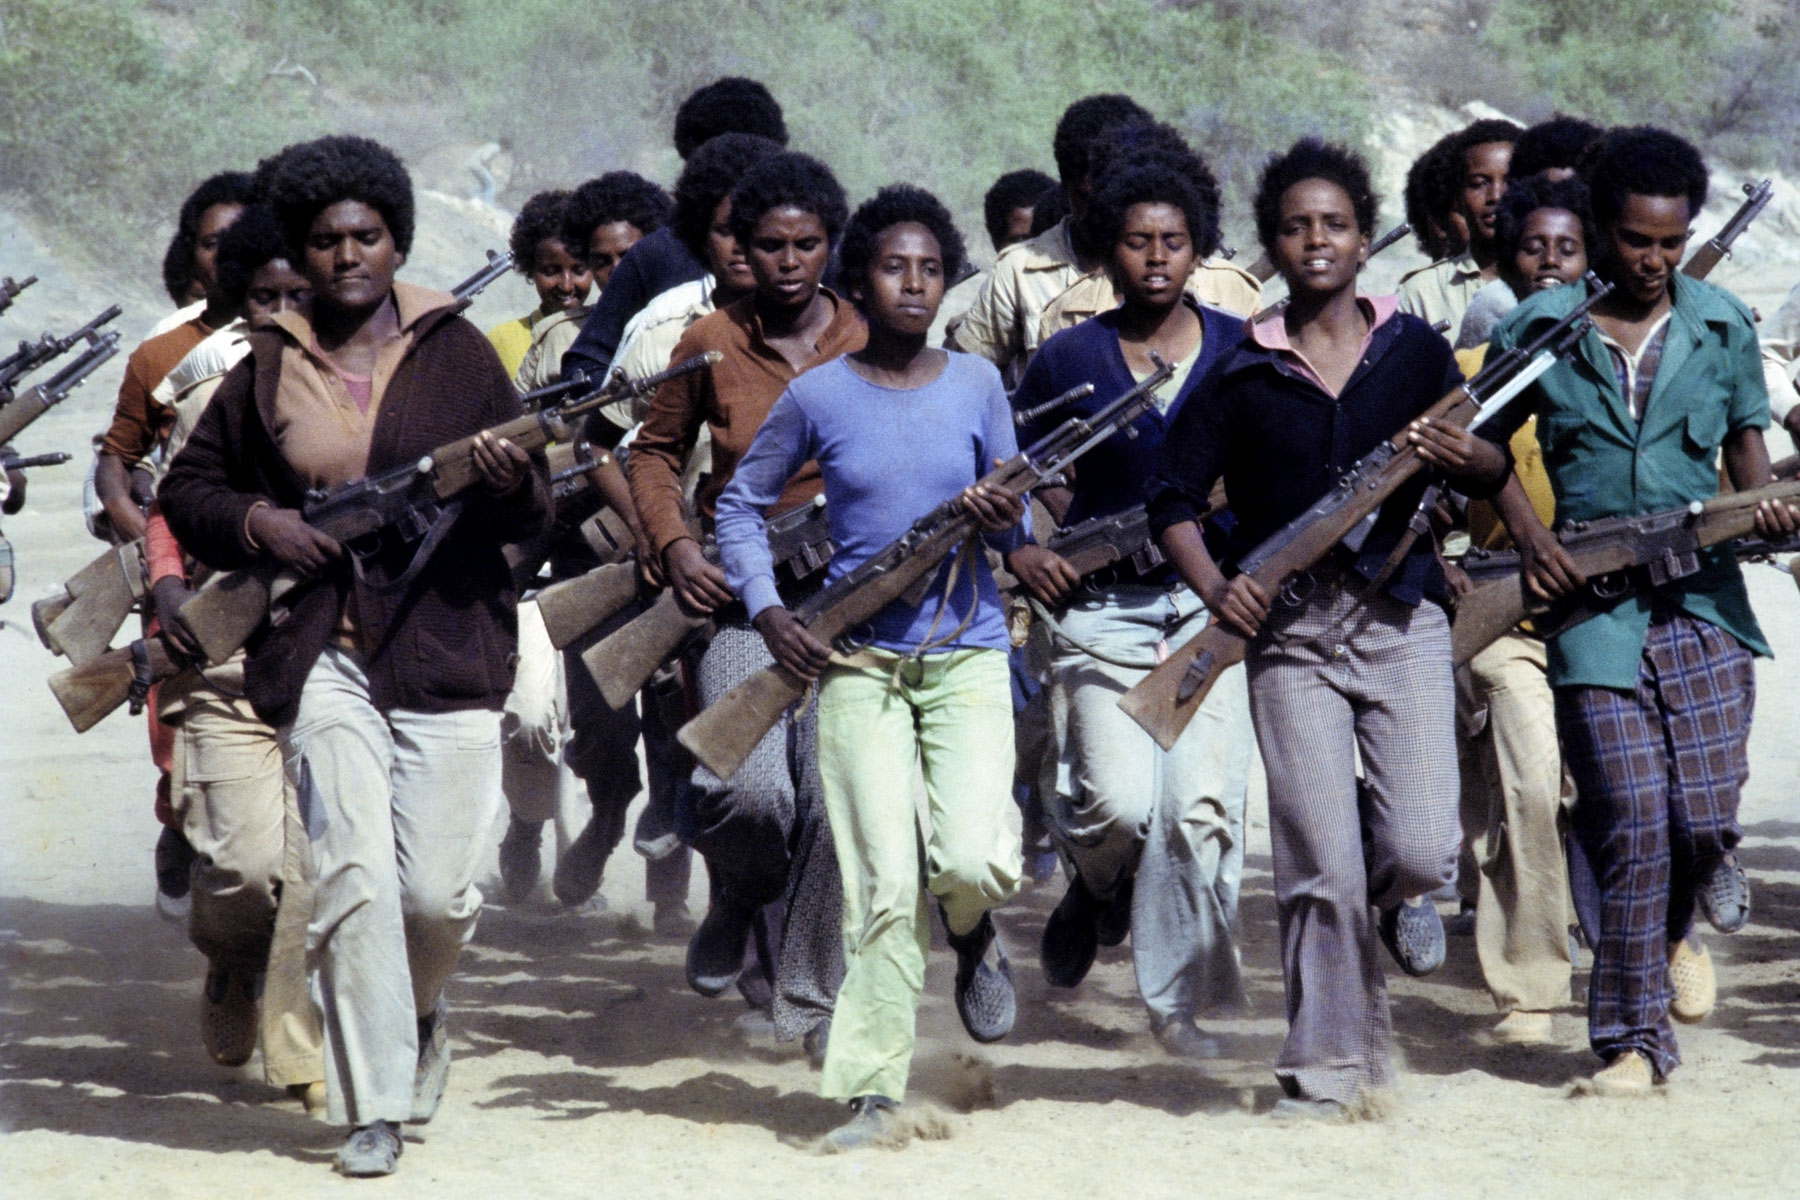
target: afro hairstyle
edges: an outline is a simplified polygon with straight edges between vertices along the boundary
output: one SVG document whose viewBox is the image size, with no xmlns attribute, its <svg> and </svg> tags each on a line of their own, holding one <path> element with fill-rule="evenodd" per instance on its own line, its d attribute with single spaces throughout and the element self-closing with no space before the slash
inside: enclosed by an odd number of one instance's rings
<svg viewBox="0 0 1800 1200">
<path fill-rule="evenodd" d="M 1542 173 L 1509 180 L 1508 188 L 1497 209 L 1495 224 L 1495 241 L 1501 261 L 1509 261 L 1516 255 L 1527 218 L 1535 211 L 1546 208 L 1562 209 L 1573 213 L 1579 220 L 1586 250 L 1590 256 L 1597 253 L 1599 242 L 1587 186 L 1580 179 L 1571 177 L 1553 181 Z"/>
<path fill-rule="evenodd" d="M 731 192 L 731 230 L 741 245 L 748 246 L 755 226 L 769 211 L 788 206 L 817 216 L 824 225 L 828 241 L 835 246 L 848 218 L 847 199 L 832 170 L 819 160 L 799 152 L 785 151 L 756 163 Z"/>
<path fill-rule="evenodd" d="M 1152 115 L 1128 95 L 1113 93 L 1087 96 L 1069 105 L 1057 123 L 1053 138 L 1053 153 L 1061 182 L 1067 186 L 1090 175 L 1089 147 L 1096 138 L 1117 125 L 1153 122 Z"/>
<path fill-rule="evenodd" d="M 983 219 L 992 245 L 997 251 L 1006 234 L 1012 212 L 1019 208 L 1032 208 L 1038 196 L 1045 190 L 1056 186 L 1056 181 L 1043 172 L 1033 169 L 1020 169 L 1001 175 L 988 190 L 983 198 Z"/>
<path fill-rule="evenodd" d="M 217 205 L 248 205 L 255 195 L 255 185 L 251 174 L 233 171 L 213 175 L 198 185 L 182 204 L 178 214 L 176 231 L 166 250 L 162 266 L 162 272 L 165 289 L 178 306 L 188 304 L 187 293 L 193 279 L 193 257 L 198 241 L 200 225 L 207 211 Z"/>
<path fill-rule="evenodd" d="M 263 201 L 271 208 L 286 232 L 290 249 L 297 257 L 301 253 L 312 221 L 324 210 L 347 199 L 361 202 L 380 212 L 400 254 L 409 253 L 414 234 L 415 212 L 411 178 L 400 160 L 390 149 L 370 139 L 351 135 L 335 135 L 289 146 L 258 166 L 257 180 Z"/>
<path fill-rule="evenodd" d="M 682 102 L 676 113 L 673 136 L 675 148 L 684 161 L 690 159 L 696 150 L 715 137 L 729 133 L 743 133 L 767 138 L 785 146 L 789 139 L 782 108 L 763 83 L 746 77 L 726 76 L 697 89 Z"/>
<path fill-rule="evenodd" d="M 217 276 L 220 293 L 233 312 L 242 314 L 254 275 L 271 261 L 290 258 L 284 230 L 272 211 L 264 205 L 252 204 L 244 209 L 241 215 L 226 231 L 218 243 Z"/>
<path fill-rule="evenodd" d="M 1038 196 L 1033 206 L 1033 219 L 1029 237 L 1034 238 L 1047 231 L 1072 215 L 1072 209 L 1066 190 L 1059 184 L 1054 184 Z"/>
<path fill-rule="evenodd" d="M 707 142 L 688 161 L 675 186 L 672 229 L 675 236 L 699 262 L 706 263 L 706 246 L 714 211 L 752 167 L 764 160 L 783 153 L 782 143 L 771 139 L 744 133 L 725 133 Z"/>
<path fill-rule="evenodd" d="M 938 242 L 946 287 L 960 274 L 966 257 L 964 241 L 948 209 L 930 192 L 910 185 L 898 184 L 882 188 L 876 196 L 860 205 L 845 227 L 838 251 L 838 279 L 860 309 L 862 305 L 855 294 L 867 281 L 882 233 L 890 227 L 907 222 L 917 223 L 929 230 Z"/>
<path fill-rule="evenodd" d="M 1522 178 L 1553 169 L 1578 170 L 1583 153 L 1606 132 L 1602 127 L 1582 119 L 1559 113 L 1530 127 L 1519 134 L 1514 146 L 1509 175 Z"/>
<path fill-rule="evenodd" d="M 1284 153 L 1271 157 L 1260 175 L 1253 203 L 1258 238 L 1265 251 L 1272 252 L 1279 223 L 1282 198 L 1291 187 L 1310 178 L 1337 184 L 1348 194 L 1360 232 L 1366 236 L 1373 236 L 1378 215 L 1378 202 L 1373 189 L 1367 164 L 1359 154 L 1340 145 L 1327 143 L 1314 136 L 1299 140 Z"/>
<path fill-rule="evenodd" d="M 1416 159 L 1408 170 L 1404 190 L 1405 221 L 1413 227 L 1415 238 L 1422 251 L 1434 261 L 1460 253 L 1465 247 L 1453 243 L 1449 231 L 1449 217 L 1464 169 L 1458 143 L 1459 133 L 1452 133 L 1441 138 Z"/>
<path fill-rule="evenodd" d="M 621 221 L 636 227 L 640 235 L 648 235 L 668 223 L 673 203 L 661 187 L 632 171 L 612 171 L 582 184 L 569 196 L 563 212 L 558 234 L 570 253 L 580 257 L 585 255 L 594 229 Z"/>
<path fill-rule="evenodd" d="M 1183 211 L 1197 259 L 1216 253 L 1220 238 L 1218 184 L 1202 160 L 1190 151 L 1176 152 L 1165 149 L 1146 148 L 1112 158 L 1096 177 L 1090 200 L 1080 222 L 1085 245 L 1107 252 L 1116 244 L 1130 208 L 1137 204 L 1164 203 Z"/>
<path fill-rule="evenodd" d="M 528 277 L 536 270 L 538 248 L 545 239 L 559 238 L 569 245 L 562 232 L 563 220 L 571 194 L 564 190 L 549 190 L 533 194 L 521 208 L 513 223 L 509 237 L 509 247 L 513 255 L 515 269 Z"/>
<path fill-rule="evenodd" d="M 1691 219 L 1702 211 L 1708 194 L 1708 172 L 1700 153 L 1691 143 L 1671 132 L 1651 125 L 1611 129 L 1591 147 L 1582 164 L 1581 176 L 1589 188 L 1594 215 L 1599 226 L 1611 226 L 1620 216 L 1628 195 L 1686 198 Z"/>
</svg>

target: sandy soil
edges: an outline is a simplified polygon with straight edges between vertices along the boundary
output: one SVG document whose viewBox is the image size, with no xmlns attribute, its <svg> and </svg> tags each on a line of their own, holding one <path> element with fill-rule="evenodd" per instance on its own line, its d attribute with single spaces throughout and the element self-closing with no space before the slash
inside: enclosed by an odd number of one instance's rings
<svg viewBox="0 0 1800 1200">
<path fill-rule="evenodd" d="M 1793 581 L 1766 567 L 1752 567 L 1753 592 L 1781 658 L 1760 667 L 1761 703 L 1743 812 L 1757 909 L 1749 929 L 1711 942 L 1721 962 L 1721 1002 L 1710 1023 L 1681 1033 L 1686 1065 L 1653 1100 L 1622 1104 L 1570 1098 L 1570 1084 L 1593 1069 L 1579 1007 L 1558 1014 L 1555 1048 L 1506 1050 L 1484 1040 L 1495 1017 L 1466 939 L 1453 942 L 1449 964 L 1431 979 L 1392 984 L 1404 1075 L 1385 1119 L 1344 1127 L 1285 1130 L 1263 1116 L 1277 1094 L 1268 1069 L 1282 1031 L 1263 794 L 1255 790 L 1241 935 L 1253 1005 L 1248 1015 L 1212 1023 L 1229 1056 L 1197 1067 L 1168 1060 L 1149 1037 L 1124 951 L 1108 951 L 1081 990 L 1052 995 L 1039 976 L 1034 945 L 1061 883 L 1032 890 L 999 914 L 1020 982 L 1021 1020 L 1006 1044 L 979 1049 L 962 1034 L 949 1001 L 950 959 L 940 948 L 931 967 L 913 1100 L 920 1137 L 902 1149 L 822 1159 L 806 1147 L 843 1115 L 815 1094 L 816 1076 L 798 1055 L 739 1036 L 737 1000 L 703 1001 L 682 984 L 680 945 L 649 936 L 640 862 L 627 851 L 616 856 L 604 888 L 612 912 L 598 918 L 491 909 L 452 989 L 456 1067 L 438 1119 L 415 1133 L 387 1194 L 457 1196 L 610 1194 L 640 1196 L 1225 1194 L 1486 1196 L 1796 1195 L 1800 1171 L 1791 1155 L 1800 1073 L 1800 799 L 1796 798 L 1800 637 Z M 74 464 L 39 476 L 27 511 L 4 524 L 20 555 L 20 583 L 0 639 L 0 933 L 0 1195 L 17 1196 L 311 1195 L 350 1186 L 328 1170 L 340 1135 L 261 1083 L 257 1068 L 224 1071 L 205 1060 L 195 1019 L 204 960 L 151 908 L 153 821 L 141 723 L 119 713 L 86 736 L 73 735 L 41 680 L 60 665 L 30 637 L 26 606 L 98 552 L 78 524 L 80 474 Z M 21 449 L 80 449 L 110 406 L 115 368 L 32 429 Z M 18 338 L 88 307 L 66 282 L 50 278 L 0 322 L 0 336 Z M 0 222 L 8 271 L 30 247 L 18 226 Z M 514 307 L 511 296 L 492 301 L 491 321 Z"/>
</svg>

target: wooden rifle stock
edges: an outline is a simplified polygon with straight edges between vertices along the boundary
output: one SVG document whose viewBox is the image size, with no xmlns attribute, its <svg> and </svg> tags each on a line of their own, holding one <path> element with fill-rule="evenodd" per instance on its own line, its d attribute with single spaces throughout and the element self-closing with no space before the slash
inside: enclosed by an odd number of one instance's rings
<svg viewBox="0 0 1800 1200">
<path fill-rule="evenodd" d="M 32 604 L 33 623 L 43 644 L 78 667 L 104 652 L 147 590 L 143 540 L 139 539 L 107 550 L 63 584 L 62 591 Z"/>
<path fill-rule="evenodd" d="M 1723 494 L 1703 504 L 1630 518 L 1611 518 L 1559 530 L 1558 539 L 1588 583 L 1570 595 L 1548 603 L 1529 593 L 1520 570 L 1477 582 L 1468 595 L 1458 599 L 1452 633 L 1454 662 L 1460 666 L 1529 618 L 1541 635 L 1550 636 L 1605 611 L 1636 587 L 1633 583 L 1605 578 L 1630 568 L 1649 565 L 1667 579 L 1680 579 L 1690 572 L 1683 562 L 1698 550 L 1752 535 L 1755 509 L 1763 500 L 1800 501 L 1800 482 L 1783 481 L 1750 491 Z"/>
<path fill-rule="evenodd" d="M 108 651 L 79 666 L 73 666 L 50 676 L 49 686 L 76 731 L 85 733 L 131 697 L 134 683 L 139 682 L 136 655 L 142 653 L 145 676 L 141 682 L 145 685 L 172 677 L 184 669 L 169 653 L 161 638 L 153 636 L 127 646 Z"/>
<path fill-rule="evenodd" d="M 977 535 L 977 522 L 951 499 L 920 519 L 902 536 L 807 601 L 795 615 L 811 634 L 826 645 L 841 646 L 844 637 L 899 599 L 921 603 L 943 558 Z M 784 710 L 806 692 L 807 682 L 777 664 L 759 670 L 678 730 L 678 740 L 720 779 L 730 779 Z M 1173 367 L 1153 355 L 1156 371 L 1093 414 L 1068 418 L 1055 430 L 981 478 L 979 484 L 1023 495 L 1062 473 L 1076 459 L 1129 425 L 1153 402 L 1152 393 L 1173 374 Z"/>
<path fill-rule="evenodd" d="M 537 592 L 536 601 L 553 645 L 560 650 L 623 610 L 638 597 L 637 566 L 634 559 L 599 566 L 580 576 L 553 584 Z"/>
<path fill-rule="evenodd" d="M 587 649 L 581 659 L 610 707 L 622 709 L 645 685 L 654 673 L 686 640 L 710 624 L 711 616 L 690 613 L 679 603 L 673 590 L 665 588 L 646 610 Z"/>
<path fill-rule="evenodd" d="M 1331 490 L 1245 558 L 1239 567 L 1274 597 L 1292 576 L 1313 566 L 1426 466 L 1407 440 L 1408 424 L 1349 470 Z M 1170 751 L 1219 677 L 1248 654 L 1248 639 L 1215 617 L 1200 633 L 1179 648 L 1120 699 L 1119 704 L 1164 749 Z M 1528 384 L 1573 349 L 1588 326 L 1587 310 L 1610 289 L 1590 274 L 1588 298 L 1527 347 L 1515 348 L 1431 406 L 1421 418 L 1466 428 L 1512 400 Z"/>
</svg>

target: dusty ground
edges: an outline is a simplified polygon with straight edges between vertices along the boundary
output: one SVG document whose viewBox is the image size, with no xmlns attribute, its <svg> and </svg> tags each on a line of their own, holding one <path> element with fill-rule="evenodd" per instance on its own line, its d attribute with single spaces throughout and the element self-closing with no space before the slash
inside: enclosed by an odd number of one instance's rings
<svg viewBox="0 0 1800 1200">
<path fill-rule="evenodd" d="M 1169 1061 L 1148 1037 L 1125 954 L 1110 950 L 1079 992 L 1052 996 L 1039 978 L 1033 946 L 1061 885 L 1032 890 L 1000 914 L 1022 991 L 1019 1027 L 1004 1045 L 977 1049 L 962 1033 L 949 1003 L 949 958 L 940 949 L 929 978 L 914 1099 L 928 1137 L 899 1150 L 820 1159 L 804 1146 L 842 1118 L 802 1059 L 737 1035 L 738 1002 L 701 1000 L 682 984 L 679 945 L 648 936 L 639 862 L 619 854 L 604 888 L 613 912 L 598 918 L 490 910 L 453 989 L 456 1066 L 442 1113 L 410 1143 L 386 1194 L 468 1196 L 1078 1195 L 1092 1193 L 1603 1197 L 1797 1194 L 1800 1172 L 1791 1155 L 1800 1078 L 1800 801 L 1794 793 L 1800 748 L 1800 636 L 1793 582 L 1766 567 L 1752 567 L 1753 592 L 1781 658 L 1762 665 L 1752 778 L 1742 805 L 1757 913 L 1744 933 L 1712 941 L 1723 967 L 1720 1007 L 1708 1025 L 1681 1032 L 1686 1064 L 1664 1094 L 1624 1105 L 1569 1098 L 1569 1083 L 1593 1069 L 1578 1008 L 1558 1015 L 1559 1047 L 1510 1051 L 1484 1042 L 1493 1014 L 1465 940 L 1434 978 L 1394 983 L 1395 1020 L 1405 1059 L 1404 1079 L 1385 1120 L 1339 1128 L 1283 1130 L 1264 1116 L 1276 1093 L 1268 1068 L 1282 1030 L 1262 793 L 1256 791 L 1242 927 L 1252 1013 L 1215 1023 L 1230 1057 L 1194 1068 Z M 121 714 L 78 739 L 41 682 L 58 665 L 29 634 L 26 605 L 98 552 L 78 524 L 80 473 L 74 464 L 39 475 L 27 511 L 4 524 L 20 555 L 20 584 L 0 637 L 0 937 L 0 1194 L 15 1196 L 308 1195 L 349 1186 L 328 1171 L 340 1135 L 263 1085 L 255 1069 L 224 1071 L 205 1061 L 195 1021 L 203 960 L 151 909 L 153 822 L 141 724 Z M 21 439 L 23 450 L 81 449 L 111 403 L 118 363 Z M 47 279 L 0 322 L 9 341 L 100 307 L 94 292 L 40 270 Z M 472 267 L 491 234 L 451 236 L 428 282 L 445 284 Z M 0 267 L 36 269 L 42 250 L 0 216 Z M 530 303 L 512 282 L 475 314 L 485 325 Z M 139 295 L 126 329 L 130 346 L 161 307 Z"/>
</svg>

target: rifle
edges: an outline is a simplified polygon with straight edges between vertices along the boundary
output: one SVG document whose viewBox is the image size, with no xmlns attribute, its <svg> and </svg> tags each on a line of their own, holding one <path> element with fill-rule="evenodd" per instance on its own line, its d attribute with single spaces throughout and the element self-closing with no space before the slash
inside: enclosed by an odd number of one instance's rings
<svg viewBox="0 0 1800 1200">
<path fill-rule="evenodd" d="M 118 316 L 121 310 L 115 305 L 66 338 L 56 338 L 47 332 L 37 345 L 22 342 L 18 350 L 0 364 L 0 444 L 10 443 L 17 434 L 75 389 L 95 370 L 116 353 L 119 335 L 115 330 L 101 335 L 98 327 Z M 20 395 L 12 395 L 12 385 L 38 367 L 64 354 L 83 339 L 89 343 L 74 360 L 48 380 Z"/>
<path fill-rule="evenodd" d="M 0 453 L 0 470 L 10 471 L 31 469 L 47 466 L 61 465 L 70 461 L 71 454 L 59 451 L 27 456 L 15 456 L 8 452 Z"/>
<path fill-rule="evenodd" d="M 187 670 L 188 664 L 173 653 L 160 636 L 150 636 L 106 652 L 81 665 L 72 666 L 52 675 L 47 682 L 77 733 L 86 732 L 123 703 L 129 702 L 134 715 L 143 709 L 151 685 Z"/>
<path fill-rule="evenodd" d="M 689 637 L 711 626 L 711 614 L 694 614 L 681 605 L 673 589 L 668 587 L 639 615 L 583 652 L 582 659 L 610 707 L 622 709 L 659 668 Z M 784 513 L 767 521 L 767 536 L 778 579 L 791 585 L 809 579 L 828 565 L 833 551 L 823 496 L 817 496 L 811 504 Z M 571 641 L 624 607 L 631 597 L 572 636 Z M 708 543 L 702 547 L 710 563 L 719 564 L 716 546 Z"/>
<path fill-rule="evenodd" d="M 547 450 L 554 518 L 549 528 L 527 540 L 506 545 L 502 550 L 513 573 L 515 588 L 521 592 L 532 586 L 556 545 L 572 531 L 578 531 L 601 564 L 615 563 L 634 548 L 634 540 L 623 518 L 606 506 L 587 478 L 596 465 L 588 454 L 590 447 L 585 441 L 550 446 Z"/>
<path fill-rule="evenodd" d="M 0 281 L 0 313 L 4 313 L 22 292 L 38 281 L 38 276 L 32 275 L 21 281 L 15 281 L 10 275 Z"/>
<path fill-rule="evenodd" d="M 32 603 L 32 621 L 41 642 L 54 653 L 63 655 L 78 667 L 101 654 L 147 592 L 147 566 L 143 539 L 109 548 L 63 584 L 58 592 Z"/>
<path fill-rule="evenodd" d="M 415 462 L 325 491 L 309 492 L 301 509 L 304 520 L 344 545 L 359 578 L 363 576 L 364 562 L 380 552 L 391 536 L 414 547 L 410 564 L 382 590 L 401 591 L 418 575 L 462 511 L 462 492 L 477 481 L 471 450 L 478 434 L 453 441 Z M 265 620 L 283 566 L 269 562 L 224 574 L 191 596 L 179 614 L 212 665 L 228 659 Z M 521 416 L 482 432 L 510 441 L 529 452 L 572 436 L 566 421 L 605 404 L 652 390 L 670 379 L 712 366 L 720 355 L 707 351 L 636 382 L 616 375 L 610 383 L 572 402 Z"/>
<path fill-rule="evenodd" d="M 1127 561 L 1140 574 L 1147 573 L 1166 562 L 1166 558 L 1149 532 L 1147 513 L 1143 504 L 1116 513 L 1092 518 L 1052 535 L 1045 547 L 1062 557 L 1084 578 L 1118 562 Z"/>
<path fill-rule="evenodd" d="M 1797 548 L 1790 542 L 1772 543 L 1754 535 L 1754 512 L 1761 500 L 1800 501 L 1800 482 L 1784 481 L 1746 492 L 1727 493 L 1710 500 L 1647 515 L 1569 523 L 1555 535 L 1588 581 L 1578 591 L 1548 603 L 1529 593 L 1520 572 L 1519 552 L 1471 550 L 1462 564 L 1476 586 L 1457 602 L 1452 635 L 1455 663 L 1460 666 L 1528 618 L 1540 636 L 1549 637 L 1605 612 L 1634 590 L 1660 587 L 1700 571 L 1699 550 L 1726 543 L 1738 558 L 1767 557 Z"/>
<path fill-rule="evenodd" d="M 847 635 L 898 599 L 922 603 L 942 559 L 975 536 L 977 523 L 953 498 L 918 520 L 905 534 L 801 604 L 795 615 L 816 639 L 843 650 Z M 686 724 L 677 739 L 721 779 L 729 779 L 784 711 L 807 690 L 807 682 L 776 663 L 755 673 Z M 1152 392 L 1173 374 L 1174 366 L 1153 357 L 1157 369 L 1144 380 L 1090 416 L 1073 416 L 1039 441 L 983 477 L 980 483 L 1022 494 L 1063 473 L 1076 459 L 1129 425 L 1154 403 Z"/>
<path fill-rule="evenodd" d="M 1402 430 L 1346 471 L 1331 490 L 1243 558 L 1238 567 L 1274 595 L 1293 576 L 1313 566 L 1348 536 L 1363 535 L 1390 496 L 1426 467 Z M 1249 639 L 1216 617 L 1119 700 L 1120 706 L 1166 750 L 1171 748 L 1221 673 L 1245 658 Z M 1528 345 L 1491 358 L 1482 370 L 1420 415 L 1436 422 L 1473 429 L 1494 416 L 1555 363 L 1573 351 L 1590 326 L 1588 310 L 1611 289 L 1590 274 L 1588 298 Z M 1397 564 L 1398 550 L 1381 570 L 1383 576 Z"/>
<path fill-rule="evenodd" d="M 470 306 L 482 290 L 511 270 L 514 263 L 514 256 L 510 250 L 499 252 L 489 249 L 486 254 L 488 264 L 458 284 L 450 291 L 456 303 L 456 311 L 460 312 Z"/>
<path fill-rule="evenodd" d="M 1408 236 L 1413 231 L 1410 223 L 1402 222 L 1377 238 L 1369 247 L 1366 259 L 1371 260 L 1388 248 Z M 1281 311 L 1286 307 L 1289 298 L 1285 297 L 1257 312 L 1251 318 L 1253 323 L 1258 323 Z"/>
<path fill-rule="evenodd" d="M 1758 184 L 1744 183 L 1741 189 L 1746 198 L 1717 234 L 1707 240 L 1681 268 L 1682 274 L 1695 279 L 1705 279 L 1722 260 L 1730 255 L 1730 248 L 1772 199 L 1772 182 L 1765 178 Z"/>
</svg>

